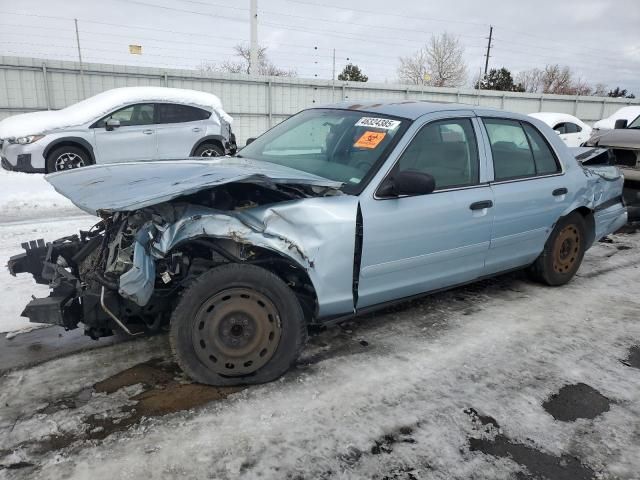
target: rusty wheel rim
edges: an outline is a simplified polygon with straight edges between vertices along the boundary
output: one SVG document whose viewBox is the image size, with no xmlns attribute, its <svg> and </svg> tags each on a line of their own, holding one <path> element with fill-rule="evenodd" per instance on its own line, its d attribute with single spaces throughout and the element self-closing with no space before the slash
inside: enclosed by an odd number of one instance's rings
<svg viewBox="0 0 640 480">
<path fill-rule="evenodd" d="M 215 372 L 228 376 L 246 375 L 254 372 L 263 366 L 273 357 L 281 337 L 281 324 L 276 307 L 265 295 L 248 288 L 231 288 L 223 291 L 207 299 L 197 312 L 192 331 L 192 340 L 195 352 L 202 363 Z"/>
<path fill-rule="evenodd" d="M 560 231 L 554 243 L 553 254 L 553 268 L 555 272 L 564 274 L 570 271 L 574 266 L 578 259 L 581 246 L 581 238 L 579 230 L 573 225 L 568 225 Z"/>
</svg>

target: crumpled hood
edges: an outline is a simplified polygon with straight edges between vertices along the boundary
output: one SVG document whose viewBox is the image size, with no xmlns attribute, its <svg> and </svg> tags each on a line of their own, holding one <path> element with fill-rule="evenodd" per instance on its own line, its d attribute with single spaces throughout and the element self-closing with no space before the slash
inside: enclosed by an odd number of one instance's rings
<svg viewBox="0 0 640 480">
<path fill-rule="evenodd" d="M 205 160 L 188 159 L 182 160 L 134 162 L 91 166 L 48 175 L 44 178 L 61 194 L 71 200 L 76 206 L 89 213 L 94 214 L 99 210 L 110 212 L 135 210 L 153 205 L 219 185 L 234 182 L 264 184 L 297 184 L 333 188 L 342 187 L 341 183 L 291 168 L 271 163 L 242 158 L 222 157 L 217 159 Z"/>
<path fill-rule="evenodd" d="M 640 149 L 640 129 L 611 129 L 613 130 L 596 131 L 586 143 L 590 145 L 596 145 L 602 147 L 614 147 L 630 149 Z"/>
</svg>

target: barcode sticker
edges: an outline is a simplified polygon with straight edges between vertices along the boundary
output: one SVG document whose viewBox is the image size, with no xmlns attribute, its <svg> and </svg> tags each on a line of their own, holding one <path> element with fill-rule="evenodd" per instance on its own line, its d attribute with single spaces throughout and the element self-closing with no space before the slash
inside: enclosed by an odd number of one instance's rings
<svg viewBox="0 0 640 480">
<path fill-rule="evenodd" d="M 401 122 L 397 120 L 387 119 L 383 118 L 367 117 L 363 117 L 354 125 L 357 126 L 370 127 L 383 129 L 388 130 L 392 130 L 398 127 Z"/>
</svg>

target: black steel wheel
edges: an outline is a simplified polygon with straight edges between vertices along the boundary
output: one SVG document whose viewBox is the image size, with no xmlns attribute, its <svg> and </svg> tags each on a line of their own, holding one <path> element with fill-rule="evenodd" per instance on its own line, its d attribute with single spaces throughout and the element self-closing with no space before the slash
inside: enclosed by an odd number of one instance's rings
<svg viewBox="0 0 640 480">
<path fill-rule="evenodd" d="M 177 361 L 186 374 L 197 382 L 219 386 L 244 384 L 263 383 L 277 378 L 287 371 L 297 358 L 306 341 L 306 326 L 300 305 L 294 293 L 281 279 L 269 271 L 250 265 L 230 264 L 209 270 L 186 289 L 171 318 L 171 345 Z"/>
</svg>

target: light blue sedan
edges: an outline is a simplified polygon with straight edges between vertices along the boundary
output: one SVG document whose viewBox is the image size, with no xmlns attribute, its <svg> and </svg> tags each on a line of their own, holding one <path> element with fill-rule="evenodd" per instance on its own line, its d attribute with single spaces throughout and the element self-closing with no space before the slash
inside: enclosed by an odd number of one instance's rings
<svg viewBox="0 0 640 480">
<path fill-rule="evenodd" d="M 627 214 L 622 198 L 623 177 L 613 165 L 593 163 L 589 150 L 576 157 L 546 124 L 524 115 L 462 105 L 404 102 L 365 104 L 342 104 L 302 111 L 262 135 L 232 158 L 131 163 L 89 167 L 48 176 L 47 181 L 81 208 L 102 217 L 94 230 L 46 244 L 41 239 L 25 245 L 27 252 L 9 260 L 11 273 L 32 272 L 39 282 L 52 284 L 52 296 L 31 301 L 23 314 L 33 320 L 74 328 L 81 322 L 94 339 L 121 329 L 131 334 L 170 324 L 170 339 L 179 365 L 196 381 L 216 385 L 259 383 L 276 379 L 294 363 L 306 341 L 308 325 L 335 322 L 406 299 L 513 270 L 527 268 L 534 278 L 549 285 L 563 285 L 577 272 L 586 250 L 596 241 L 626 224 Z"/>
</svg>

